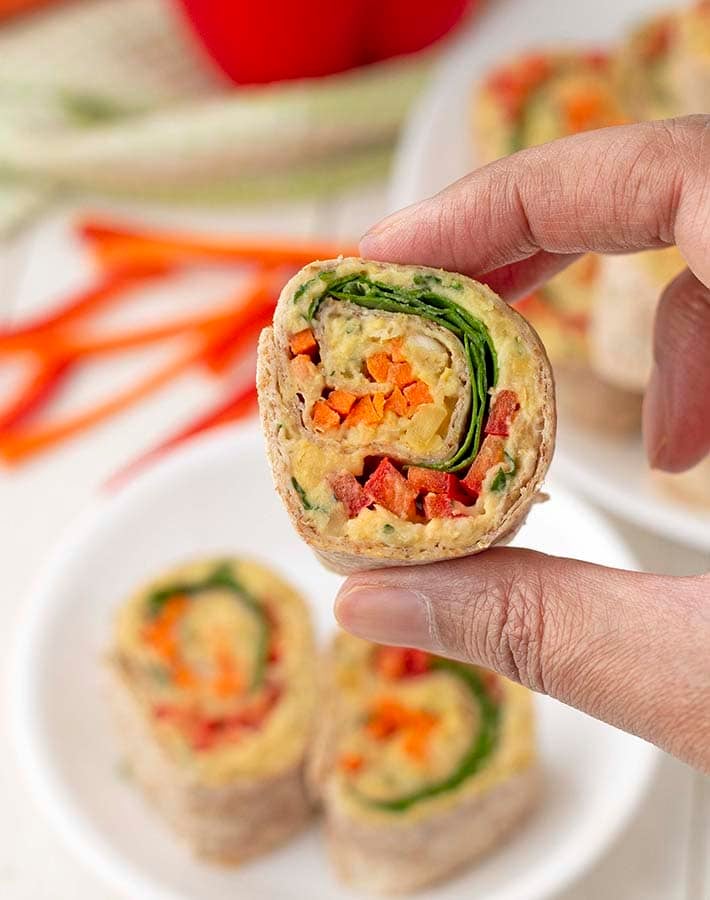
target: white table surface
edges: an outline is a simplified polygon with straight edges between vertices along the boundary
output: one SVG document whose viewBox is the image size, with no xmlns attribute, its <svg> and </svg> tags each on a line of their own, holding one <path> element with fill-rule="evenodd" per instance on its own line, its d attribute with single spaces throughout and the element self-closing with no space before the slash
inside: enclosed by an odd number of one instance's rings
<svg viewBox="0 0 710 900">
<path fill-rule="evenodd" d="M 18 470 L 0 470 L 0 542 L 4 589 L 0 594 L 0 615 L 7 626 L 0 633 L 0 659 L 6 659 L 13 643 L 13 623 L 34 573 L 67 524 L 89 500 L 96 489 L 115 469 L 192 417 L 219 388 L 198 377 L 188 377 L 120 417 Z M 563 900 L 622 898 L 629 900 L 693 900 L 710 897 L 710 782 L 676 761 L 664 757 L 653 787 L 639 812 L 616 846 L 578 883 L 562 895 Z M 66 852 L 60 837 L 48 827 L 26 793 L 6 735 L 0 742 L 0 896 L 5 900 L 116 900 L 116 895 Z M 0 321 L 45 304 L 80 277 L 83 267 L 70 240 L 70 215 L 78 206 L 55 210 L 0 252 Z M 201 225 L 256 232 L 355 238 L 384 212 L 384 184 L 324 201 L 264 207 L 220 213 L 150 211 L 154 218 L 180 222 L 186 227 Z M 614 520 L 646 569 L 680 574 L 708 570 L 710 559 Z M 98 370 L 91 387 L 112 384 L 111 366 Z"/>
</svg>

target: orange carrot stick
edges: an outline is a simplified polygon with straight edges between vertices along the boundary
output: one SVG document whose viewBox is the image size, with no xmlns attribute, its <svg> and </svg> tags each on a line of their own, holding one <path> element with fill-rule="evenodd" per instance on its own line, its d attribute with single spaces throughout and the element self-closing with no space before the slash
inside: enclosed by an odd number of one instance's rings
<svg viewBox="0 0 710 900">
<path fill-rule="evenodd" d="M 49 448 L 90 428 L 123 411 L 161 388 L 196 363 L 203 361 L 215 352 L 223 352 L 226 347 L 242 346 L 253 339 L 263 325 L 265 313 L 258 303 L 254 308 L 247 302 L 227 323 L 211 324 L 203 330 L 191 347 L 179 353 L 165 365 L 128 388 L 85 410 L 69 416 L 55 423 L 13 430 L 0 437 L 0 457 L 9 463 L 19 463 L 33 455 Z M 257 294 L 264 288 L 261 282 L 257 288 Z"/>
<path fill-rule="evenodd" d="M 18 426 L 33 414 L 45 406 L 63 384 L 71 366 L 70 360 L 63 358 L 55 358 L 40 364 L 13 400 L 0 413 L 0 433 Z"/>
<path fill-rule="evenodd" d="M 115 271 L 104 275 L 98 283 L 69 297 L 47 313 L 42 313 L 28 321 L 17 326 L 0 328 L 0 351 L 19 349 L 27 349 L 39 335 L 43 335 L 61 325 L 64 326 L 114 300 L 123 292 L 149 279 L 164 275 L 167 269 L 154 266 L 140 269 Z"/>
<path fill-rule="evenodd" d="M 251 262 L 269 266 L 287 265 L 300 267 L 315 259 L 327 259 L 340 255 L 357 255 L 357 248 L 341 242 L 274 238 L 204 236 L 153 229 L 140 229 L 107 220 L 87 218 L 77 224 L 77 232 L 91 246 L 101 263 L 109 267 L 131 260 L 156 261 L 163 263 L 187 263 L 195 259 L 234 262 Z"/>
</svg>

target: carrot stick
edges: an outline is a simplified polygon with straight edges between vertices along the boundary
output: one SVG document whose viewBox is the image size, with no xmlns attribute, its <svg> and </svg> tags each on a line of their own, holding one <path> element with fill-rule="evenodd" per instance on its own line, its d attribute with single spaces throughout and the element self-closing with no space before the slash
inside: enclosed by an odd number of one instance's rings
<svg viewBox="0 0 710 900">
<path fill-rule="evenodd" d="M 205 236 L 152 229 L 140 229 L 102 219 L 85 219 L 77 224 L 77 233 L 91 245 L 100 262 L 108 267 L 131 260 L 158 261 L 162 263 L 187 263 L 194 259 L 260 263 L 269 266 L 288 265 L 300 267 L 315 259 L 326 259 L 341 255 L 357 255 L 357 248 L 338 242 L 277 238 L 231 237 Z"/>
<path fill-rule="evenodd" d="M 103 486 L 109 490 L 119 488 L 150 463 L 163 456 L 168 452 L 197 435 L 222 425 L 240 420 L 251 414 L 256 408 L 256 386 L 251 383 L 245 387 L 241 387 L 229 395 L 210 410 L 203 414 L 156 446 L 117 471 Z"/>
<path fill-rule="evenodd" d="M 26 385 L 22 388 L 13 401 L 0 412 L 0 434 L 19 425 L 47 404 L 64 382 L 71 367 L 70 360 L 63 358 L 58 358 L 53 360 L 49 360 L 38 366 Z"/>
<path fill-rule="evenodd" d="M 26 13 L 53 3 L 56 4 L 57 0 L 0 0 L 0 21 L 22 13 Z"/>
<path fill-rule="evenodd" d="M 178 354 L 164 366 L 113 396 L 83 411 L 68 416 L 57 422 L 14 431 L 0 437 L 0 457 L 9 463 L 20 463 L 31 456 L 48 449 L 62 441 L 77 435 L 121 412 L 160 389 L 203 357 L 210 343 L 203 339 L 198 341 L 188 350 Z"/>
<path fill-rule="evenodd" d="M 211 324 L 202 329 L 202 333 L 190 348 L 178 354 L 165 365 L 128 388 L 86 410 L 73 414 L 57 422 L 24 429 L 17 429 L 0 436 L 0 457 L 10 464 L 18 463 L 67 439 L 77 435 L 121 412 L 158 390 L 196 363 L 208 360 L 212 354 L 225 352 L 226 348 L 243 347 L 249 341 L 253 341 L 263 325 L 270 317 L 270 310 L 266 311 L 258 301 L 264 290 L 264 280 L 260 279 L 252 296 L 258 300 L 254 305 L 247 302 L 231 317 L 228 323 Z"/>
<path fill-rule="evenodd" d="M 69 297 L 49 312 L 42 313 L 27 322 L 14 327 L 0 328 L 0 351 L 19 347 L 26 348 L 29 339 L 45 333 L 61 325 L 65 325 L 99 308 L 115 298 L 124 291 L 139 284 L 148 279 L 165 274 L 166 268 L 159 268 L 155 266 L 132 270 L 121 269 L 104 275 L 98 283 Z"/>
</svg>

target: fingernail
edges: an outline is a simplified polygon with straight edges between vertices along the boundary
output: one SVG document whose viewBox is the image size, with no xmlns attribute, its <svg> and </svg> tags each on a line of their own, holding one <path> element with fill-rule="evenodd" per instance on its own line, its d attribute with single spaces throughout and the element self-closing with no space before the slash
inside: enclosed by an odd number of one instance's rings
<svg viewBox="0 0 710 900">
<path fill-rule="evenodd" d="M 336 598 L 335 615 L 339 622 L 346 630 L 359 637 L 381 643 L 387 643 L 431 649 L 432 635 L 429 600 L 417 591 L 366 585 L 358 585 L 344 588 Z"/>
<path fill-rule="evenodd" d="M 649 462 L 652 468 L 662 467 L 666 453 L 668 438 L 667 427 L 668 423 L 667 396 L 664 382 L 658 365 L 654 363 L 644 399 L 644 441 Z"/>
</svg>

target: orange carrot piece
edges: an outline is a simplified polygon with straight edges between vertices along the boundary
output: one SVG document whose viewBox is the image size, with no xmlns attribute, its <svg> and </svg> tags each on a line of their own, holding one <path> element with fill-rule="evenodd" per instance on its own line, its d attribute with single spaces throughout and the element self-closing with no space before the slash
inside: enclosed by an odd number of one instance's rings
<svg viewBox="0 0 710 900">
<path fill-rule="evenodd" d="M 339 427 L 340 423 L 340 417 L 336 411 L 330 407 L 325 400 L 319 399 L 314 405 L 312 413 L 312 419 L 315 430 L 320 431 L 324 431 Z"/>
<path fill-rule="evenodd" d="M 392 411 L 396 416 L 401 417 L 406 415 L 408 410 L 407 400 L 399 387 L 395 387 L 393 391 L 386 400 L 384 406 L 384 412 Z"/>
<path fill-rule="evenodd" d="M 292 335 L 289 342 L 292 353 L 296 356 L 301 354 L 312 355 L 318 346 L 313 332 L 309 327 Z"/>
<path fill-rule="evenodd" d="M 369 357 L 366 362 L 367 369 L 373 380 L 379 383 L 385 383 L 388 379 L 389 370 L 391 363 L 389 356 L 384 352 L 378 352 Z"/>
<path fill-rule="evenodd" d="M 335 389 L 328 396 L 327 401 L 331 408 L 343 416 L 347 416 L 357 399 L 357 395 L 345 390 Z"/>
<path fill-rule="evenodd" d="M 425 382 L 419 381 L 415 381 L 414 383 L 404 388 L 403 394 L 407 401 L 409 408 L 414 408 L 423 404 L 432 403 L 433 399 L 428 386 Z"/>
<path fill-rule="evenodd" d="M 342 771 L 353 773 L 359 771 L 362 767 L 364 763 L 364 757 L 360 754 L 349 752 L 342 753 L 339 759 L 339 767 Z"/>
<path fill-rule="evenodd" d="M 367 425 L 377 425 L 380 420 L 378 416 L 371 397 L 366 396 L 360 398 L 355 404 L 350 412 L 347 416 L 344 423 L 347 426 L 354 426 L 363 423 Z"/>
<path fill-rule="evenodd" d="M 254 262 L 269 266 L 286 265 L 300 267 L 315 259 L 328 259 L 342 255 L 357 255 L 357 248 L 334 242 L 314 240 L 299 240 L 291 238 L 257 238 L 234 235 L 229 237 L 178 233 L 167 230 L 133 227 L 105 220 L 87 218 L 76 225 L 79 235 L 97 250 L 100 261 L 114 265 L 118 262 L 138 258 L 146 260 L 150 258 L 182 264 L 198 259 L 220 260 L 230 262 Z"/>
<path fill-rule="evenodd" d="M 403 362 L 390 364 L 386 380 L 399 388 L 403 388 L 415 381 L 411 366 L 408 362 Z"/>
<path fill-rule="evenodd" d="M 373 394 L 372 397 L 373 407 L 377 416 L 380 422 L 384 416 L 385 394 L 378 392 Z"/>
</svg>

